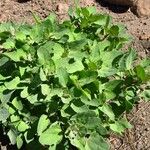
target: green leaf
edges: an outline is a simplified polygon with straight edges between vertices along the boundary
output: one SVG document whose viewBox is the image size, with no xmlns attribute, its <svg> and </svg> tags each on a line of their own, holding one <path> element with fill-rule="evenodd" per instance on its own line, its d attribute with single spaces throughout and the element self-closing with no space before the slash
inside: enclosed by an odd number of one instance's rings
<svg viewBox="0 0 150 150">
<path fill-rule="evenodd" d="M 50 95 L 50 87 L 46 84 L 41 84 L 41 91 L 43 95 Z"/>
<path fill-rule="evenodd" d="M 12 103 L 15 108 L 19 110 L 22 110 L 23 108 L 22 102 L 18 100 L 17 99 L 16 97 L 15 99 L 13 99 Z"/>
<path fill-rule="evenodd" d="M 12 145 L 15 145 L 16 144 L 17 132 L 16 134 L 13 130 L 9 130 L 7 134 L 9 138 Z"/>
<path fill-rule="evenodd" d="M 145 89 L 144 91 L 140 93 L 140 97 L 144 99 L 146 101 L 150 101 L 150 89 Z"/>
<path fill-rule="evenodd" d="M 106 83 L 105 84 L 104 86 L 106 90 L 112 91 L 123 81 L 121 80 L 112 80 Z"/>
<path fill-rule="evenodd" d="M 5 43 L 2 44 L 3 48 L 6 49 L 11 49 L 15 48 L 15 40 L 10 38 L 8 39 L 7 39 Z"/>
<path fill-rule="evenodd" d="M 27 57 L 27 53 L 22 49 L 17 49 L 16 51 L 8 52 L 3 53 L 3 55 L 7 56 L 8 57 L 12 60 L 16 62 L 18 62 L 22 59 L 27 60 L 28 58 Z"/>
<path fill-rule="evenodd" d="M 86 150 L 95 150 L 93 149 L 98 150 L 109 150 L 110 148 L 108 144 L 104 139 L 103 137 L 96 133 L 94 133 L 86 140 L 85 149 Z"/>
<path fill-rule="evenodd" d="M 133 68 L 133 62 L 135 58 L 136 54 L 136 52 L 132 49 L 131 48 L 126 59 L 126 69 L 129 70 Z"/>
<path fill-rule="evenodd" d="M 41 116 L 38 123 L 37 130 L 38 135 L 40 136 L 45 129 L 47 129 L 48 125 L 50 124 L 50 120 L 49 120 L 47 115 L 41 115 Z"/>
<path fill-rule="evenodd" d="M 110 29 L 109 31 L 110 35 L 114 36 L 118 36 L 119 32 L 119 27 L 117 25 L 113 25 Z"/>
<path fill-rule="evenodd" d="M 37 101 L 38 103 L 38 94 L 34 94 L 36 95 L 31 95 L 27 97 L 28 101 L 32 104 L 36 103 Z"/>
<path fill-rule="evenodd" d="M 81 61 L 78 60 L 76 61 L 72 64 L 68 64 L 66 67 L 68 73 L 75 73 L 75 72 L 84 70 L 84 67 Z"/>
<path fill-rule="evenodd" d="M 20 121 L 19 125 L 18 126 L 18 131 L 23 132 L 27 130 L 28 128 L 29 130 L 29 125 L 23 121 Z"/>
<path fill-rule="evenodd" d="M 62 139 L 61 130 L 60 125 L 59 127 L 58 123 L 54 122 L 56 123 L 51 124 L 51 126 L 44 132 L 43 132 L 39 138 L 39 142 L 43 145 L 56 145 L 60 143 Z"/>
<path fill-rule="evenodd" d="M 110 129 L 114 131 L 115 132 L 120 133 L 118 134 L 122 134 L 122 131 L 123 133 L 125 129 L 128 128 L 132 128 L 131 124 L 125 119 L 122 119 L 118 121 L 114 121 L 116 122 L 112 124 L 110 124 Z"/>
<path fill-rule="evenodd" d="M 57 71 L 57 75 L 59 79 L 59 83 L 64 87 L 68 86 L 67 85 L 68 79 L 69 79 L 69 75 L 66 70 L 67 69 L 62 68 L 58 68 Z"/>
<path fill-rule="evenodd" d="M 105 104 L 101 107 L 99 107 L 99 111 L 100 110 L 105 114 L 112 120 L 115 120 L 115 116 L 112 109 L 108 104 Z"/>
<path fill-rule="evenodd" d="M 21 133 L 19 136 L 17 136 L 16 140 L 18 150 L 19 148 L 20 150 L 23 144 L 23 141 Z"/>
<path fill-rule="evenodd" d="M 19 77 L 15 77 L 14 79 L 8 82 L 5 82 L 5 85 L 7 89 L 12 90 L 16 89 L 18 84 L 20 83 L 20 78 Z"/>
<path fill-rule="evenodd" d="M 7 63 L 9 60 L 7 57 L 4 57 L 0 58 L 0 67 Z M 0 80 L 1 80 L 1 79 L 0 78 Z"/>
<path fill-rule="evenodd" d="M 27 98 L 29 95 L 28 91 L 28 87 L 25 87 L 23 90 L 23 92 L 22 90 L 20 94 L 21 98 Z"/>
<path fill-rule="evenodd" d="M 19 31 L 17 32 L 16 33 L 16 39 L 19 41 L 25 42 L 26 38 L 26 36 L 23 32 Z"/>
<path fill-rule="evenodd" d="M 46 81 L 46 79 L 47 81 L 46 76 L 42 68 L 40 68 L 40 77 L 41 81 Z"/>
<path fill-rule="evenodd" d="M 7 109 L 5 108 L 0 108 L 0 121 L 2 121 L 2 123 L 6 122 L 7 118 L 9 117 L 9 113 Z"/>
<path fill-rule="evenodd" d="M 136 71 L 137 77 L 142 81 L 146 81 L 146 74 L 144 68 L 142 66 L 138 65 L 138 67 L 137 65 L 135 69 Z"/>
<path fill-rule="evenodd" d="M 10 99 L 14 91 L 12 91 L 6 94 L 2 94 L 1 100 L 2 104 L 5 104 L 10 101 Z"/>
</svg>

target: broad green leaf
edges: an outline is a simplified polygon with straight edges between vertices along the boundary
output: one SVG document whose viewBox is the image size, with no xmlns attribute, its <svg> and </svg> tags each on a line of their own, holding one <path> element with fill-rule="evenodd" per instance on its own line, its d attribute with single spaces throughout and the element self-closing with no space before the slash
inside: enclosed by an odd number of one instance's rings
<svg viewBox="0 0 150 150">
<path fill-rule="evenodd" d="M 19 31 L 17 32 L 16 33 L 16 39 L 19 41 L 25 42 L 26 38 L 26 36 L 23 32 Z"/>
<path fill-rule="evenodd" d="M 53 42 L 47 42 L 46 44 L 40 47 L 37 51 L 38 60 L 41 65 L 49 65 L 50 63 L 51 56 L 52 48 L 54 44 Z"/>
<path fill-rule="evenodd" d="M 54 47 L 53 45 L 53 50 L 54 56 L 51 58 L 54 60 L 60 59 L 62 56 L 64 52 L 64 48 L 59 44 L 55 43 Z"/>
<path fill-rule="evenodd" d="M 5 108 L 0 108 L 0 121 L 2 121 L 2 123 L 6 122 L 7 118 L 9 117 L 9 113 L 7 109 Z"/>
<path fill-rule="evenodd" d="M 99 107 L 99 111 L 100 110 L 105 114 L 112 120 L 115 120 L 115 116 L 112 109 L 108 104 L 105 104 L 101 107 Z"/>
<path fill-rule="evenodd" d="M 86 141 L 85 148 L 85 150 L 95 150 L 93 149 L 98 150 L 109 150 L 110 148 L 108 144 L 104 139 L 103 137 L 96 133 L 94 133 L 91 135 L 90 136 Z"/>
<path fill-rule="evenodd" d="M 27 97 L 28 101 L 32 104 L 36 103 L 37 101 L 38 103 L 38 94 L 34 94 L 36 95 L 31 95 Z"/>
<path fill-rule="evenodd" d="M 138 65 L 138 67 L 137 65 L 135 69 L 137 77 L 142 81 L 146 81 L 146 74 L 144 68 L 142 66 Z"/>
<path fill-rule="evenodd" d="M 67 83 L 69 79 L 69 75 L 66 70 L 67 69 L 62 68 L 58 68 L 57 70 L 57 74 L 59 81 L 60 84 L 64 87 L 68 86 L 67 85 Z"/>
<path fill-rule="evenodd" d="M 129 70 L 133 68 L 133 62 L 135 58 L 136 54 L 134 50 L 132 49 L 131 48 L 126 59 L 126 69 Z"/>
<path fill-rule="evenodd" d="M 15 145 L 16 144 L 17 132 L 16 134 L 13 130 L 9 130 L 7 134 L 9 138 L 12 145 Z"/>
<path fill-rule="evenodd" d="M 5 82 L 5 85 L 7 89 L 12 90 L 16 89 L 18 84 L 20 83 L 20 78 L 19 77 L 15 77 L 14 79 L 8 82 Z"/>
<path fill-rule="evenodd" d="M 11 107 L 10 108 L 9 106 L 8 111 L 10 114 L 14 114 L 16 112 L 15 108 Z"/>
<path fill-rule="evenodd" d="M 6 94 L 2 94 L 1 100 L 2 104 L 7 104 L 5 103 L 9 102 L 10 99 L 14 91 L 12 91 Z"/>
<path fill-rule="evenodd" d="M 83 49 L 86 44 L 87 44 L 87 40 L 85 39 L 80 39 L 82 40 L 77 40 L 69 43 L 69 46 L 71 50 L 79 50 Z"/>
<path fill-rule="evenodd" d="M 112 91 L 123 81 L 121 80 L 111 80 L 107 82 L 107 84 L 106 82 L 104 86 L 106 90 Z"/>
<path fill-rule="evenodd" d="M 40 77 L 41 81 L 46 81 L 46 79 L 47 81 L 46 76 L 42 68 L 40 68 Z"/>
<path fill-rule="evenodd" d="M 38 135 L 40 136 L 45 129 L 47 129 L 47 128 L 50 123 L 50 119 L 49 121 L 48 116 L 43 114 L 42 116 L 41 114 L 41 116 L 38 123 L 37 130 Z"/>
<path fill-rule="evenodd" d="M 16 109 L 21 110 L 23 109 L 23 106 L 21 101 L 19 100 L 16 99 L 18 98 L 14 98 L 12 102 L 13 105 Z"/>
<path fill-rule="evenodd" d="M 6 49 L 11 49 L 15 48 L 15 40 L 10 38 L 8 39 L 7 39 L 5 43 L 2 44 L 3 48 Z"/>
<path fill-rule="evenodd" d="M 16 140 L 18 150 L 19 148 L 20 150 L 23 144 L 23 141 L 21 133 L 19 136 L 17 136 Z"/>
<path fill-rule="evenodd" d="M 8 57 L 12 60 L 16 62 L 18 62 L 23 59 L 25 60 L 29 59 L 27 58 L 27 54 L 24 50 L 23 52 L 23 49 L 17 49 L 16 51 L 8 52 L 3 53 L 4 55 Z"/>
<path fill-rule="evenodd" d="M 82 71 L 84 68 L 83 64 L 81 63 L 83 62 L 76 60 L 78 61 L 76 61 L 72 64 L 68 64 L 66 67 L 68 73 L 74 73 L 78 71 Z"/>
<path fill-rule="evenodd" d="M 9 60 L 7 57 L 4 57 L 0 58 L 0 67 L 6 64 Z M 0 79 L 1 81 L 1 77 Z"/>
<path fill-rule="evenodd" d="M 50 87 L 46 84 L 41 84 L 41 91 L 43 95 L 50 95 Z"/>
<path fill-rule="evenodd" d="M 110 35 L 114 36 L 118 36 L 119 32 L 119 27 L 117 25 L 113 25 L 110 29 L 109 31 Z"/>
<path fill-rule="evenodd" d="M 125 119 L 122 119 L 118 121 L 114 121 L 116 122 L 112 124 L 110 124 L 110 129 L 114 131 L 115 132 L 120 133 L 118 134 L 122 134 L 122 131 L 123 133 L 125 129 L 128 128 L 132 128 L 131 124 Z"/>
<path fill-rule="evenodd" d="M 20 121 L 20 117 L 16 115 L 11 115 L 10 118 L 11 122 L 14 123 Z"/>
<path fill-rule="evenodd" d="M 81 76 L 79 80 L 79 84 L 82 86 L 90 83 L 95 81 L 96 80 L 98 75 L 97 72 L 91 71 L 82 71 L 84 72 L 80 72 L 80 76 Z"/>
<path fill-rule="evenodd" d="M 25 87 L 21 92 L 20 94 L 21 98 L 27 98 L 29 95 L 28 91 L 28 87 Z"/>
<path fill-rule="evenodd" d="M 23 121 L 20 121 L 19 125 L 18 126 L 18 131 L 23 132 L 27 130 L 28 128 L 29 130 L 29 125 Z"/>
<path fill-rule="evenodd" d="M 59 125 L 56 123 L 52 123 L 54 124 L 50 124 L 52 125 L 45 131 L 41 134 L 39 138 L 39 142 L 43 145 L 56 145 L 60 143 L 62 139 L 61 129 Z"/>
<path fill-rule="evenodd" d="M 146 101 L 150 101 L 150 89 L 145 89 L 144 91 L 140 93 L 140 97 L 141 97 Z"/>
<path fill-rule="evenodd" d="M 114 75 L 118 73 L 118 70 L 114 68 L 104 67 L 103 67 L 99 70 L 98 71 L 98 75 L 101 77 L 106 77 Z"/>
</svg>

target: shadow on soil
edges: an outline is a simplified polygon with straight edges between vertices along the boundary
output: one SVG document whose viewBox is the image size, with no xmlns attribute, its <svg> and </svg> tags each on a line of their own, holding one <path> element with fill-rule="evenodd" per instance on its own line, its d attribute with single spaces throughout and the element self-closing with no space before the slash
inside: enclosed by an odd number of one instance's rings
<svg viewBox="0 0 150 150">
<path fill-rule="evenodd" d="M 96 2 L 98 2 L 102 7 L 106 7 L 110 10 L 115 13 L 124 13 L 128 11 L 129 7 L 130 6 L 125 6 L 110 4 L 108 3 L 104 0 L 96 0 Z"/>
</svg>

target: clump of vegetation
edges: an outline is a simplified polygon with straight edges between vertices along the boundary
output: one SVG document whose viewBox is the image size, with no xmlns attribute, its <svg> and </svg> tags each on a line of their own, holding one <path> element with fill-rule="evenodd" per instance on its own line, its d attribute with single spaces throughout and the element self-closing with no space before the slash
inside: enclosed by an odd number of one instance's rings
<svg viewBox="0 0 150 150">
<path fill-rule="evenodd" d="M 137 66 L 135 63 L 137 57 L 136 53 L 132 48 L 125 52 L 121 50 L 125 43 L 130 42 L 130 38 L 126 33 L 123 26 L 111 24 L 109 16 L 97 13 L 93 7 L 77 8 L 74 13 L 70 8 L 69 13 L 70 19 L 61 23 L 57 22 L 54 15 L 51 15 L 43 21 L 36 18 L 36 24 L 32 25 L 25 24 L 21 25 L 10 23 L 0 23 L 0 46 L 1 50 L 0 57 L 0 122 L 4 131 L 8 136 L 12 144 L 16 144 L 19 150 L 23 146 L 36 149 L 44 148 L 52 150 L 53 149 L 70 149 L 75 148 L 83 150 L 109 150 L 109 145 L 107 142 L 107 138 L 110 132 L 114 132 L 122 134 L 126 128 L 131 128 L 130 124 L 124 116 L 124 112 L 129 112 L 135 104 L 142 98 L 146 100 L 150 100 L 150 86 L 149 82 L 150 76 L 150 59 L 141 60 Z"/>
</svg>

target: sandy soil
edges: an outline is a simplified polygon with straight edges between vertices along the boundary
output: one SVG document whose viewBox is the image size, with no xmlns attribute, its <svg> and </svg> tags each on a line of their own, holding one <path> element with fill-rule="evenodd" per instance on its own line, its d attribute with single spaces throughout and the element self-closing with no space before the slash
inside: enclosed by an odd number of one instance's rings
<svg viewBox="0 0 150 150">
<path fill-rule="evenodd" d="M 61 20 L 67 17 L 67 10 L 69 6 L 73 4 L 73 2 L 68 0 L 13 0 L 0 0 L 0 22 L 12 21 L 19 22 L 24 22 L 33 23 L 33 19 L 31 11 L 37 13 L 41 18 L 45 18 L 50 12 L 55 12 L 60 20 Z M 150 18 L 139 18 L 131 12 L 128 7 L 123 7 L 119 6 L 109 5 L 105 3 L 100 0 L 80 0 L 80 5 L 83 6 L 92 5 L 96 6 L 98 11 L 104 13 L 110 14 L 113 18 L 114 21 L 119 22 L 125 24 L 129 33 L 135 37 L 134 41 L 131 45 L 137 50 L 139 57 L 150 57 Z M 131 123 L 133 124 L 134 128 L 126 132 L 123 137 L 111 135 L 110 137 L 111 147 L 112 150 L 150 150 L 150 141 L 149 143 L 150 137 L 150 104 L 148 103 L 140 102 L 135 108 L 132 113 L 129 114 L 128 117 Z"/>
</svg>

